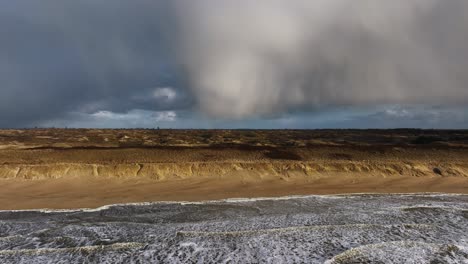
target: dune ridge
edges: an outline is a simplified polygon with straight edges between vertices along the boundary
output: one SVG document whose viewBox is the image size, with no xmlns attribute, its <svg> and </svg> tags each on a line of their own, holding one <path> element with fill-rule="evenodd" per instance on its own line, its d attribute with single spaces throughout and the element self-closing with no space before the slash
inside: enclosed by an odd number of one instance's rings
<svg viewBox="0 0 468 264">
<path fill-rule="evenodd" d="M 304 180 L 331 177 L 337 173 L 345 173 L 349 176 L 355 174 L 356 178 L 364 175 L 383 178 L 397 176 L 420 177 L 459 177 L 468 178 L 468 163 L 446 163 L 442 164 L 434 162 L 362 161 L 336 161 L 314 162 L 282 161 L 267 162 L 263 161 L 252 161 L 250 162 L 202 162 L 160 163 L 112 164 L 80 164 L 74 163 L 38 164 L 0 165 L 0 179 L 41 180 L 79 177 L 116 178 L 145 178 L 158 181 L 164 181 L 197 178 L 209 178 L 218 179 L 242 176 L 246 178 L 261 180 L 271 178 L 286 180 L 290 178 L 303 178 Z"/>
</svg>

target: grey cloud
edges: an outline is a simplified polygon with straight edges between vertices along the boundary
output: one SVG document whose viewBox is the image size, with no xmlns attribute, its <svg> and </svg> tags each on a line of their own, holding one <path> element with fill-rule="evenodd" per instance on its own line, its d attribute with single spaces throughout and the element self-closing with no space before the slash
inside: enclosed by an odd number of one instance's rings
<svg viewBox="0 0 468 264">
<path fill-rule="evenodd" d="M 26 126 L 65 115 L 69 112 L 81 110 L 90 111 L 106 110 L 120 112 L 136 109 L 159 110 L 189 108 L 193 105 L 190 92 L 184 88 L 184 79 L 177 68 L 171 37 L 172 31 L 170 9 L 165 1 L 60 1 L 47 0 L 43 1 L 7 1 L 0 3 L 0 126 Z M 179 95 L 177 100 L 167 103 L 154 98 L 139 98 L 138 96 L 149 94 L 157 86 L 173 86 Z"/>
<path fill-rule="evenodd" d="M 306 0 L 283 1 L 279 0 L 233 1 L 202 0 L 179 3 L 178 7 L 182 28 L 181 36 L 183 40 L 181 49 L 185 51 L 183 58 L 187 66 L 195 96 L 203 109 L 215 116 L 240 118 L 303 106 L 352 105 L 366 105 L 390 103 L 466 104 L 468 100 L 468 23 L 468 2 L 464 0 L 396 0 L 392 1 Z"/>
<path fill-rule="evenodd" d="M 326 109 L 342 106 L 365 106 L 383 104 L 466 105 L 468 98 L 468 22 L 465 15 L 468 11 L 468 2 L 464 0 L 397 0 L 391 1 L 309 0 L 237 0 L 200 0 L 194 1 L 172 0 L 123 0 L 41 1 L 26 0 L 22 1 L 3 1 L 0 6 L 0 126 L 26 126 L 77 117 L 68 113 L 92 114 L 104 110 L 116 113 L 126 113 L 139 109 L 143 111 L 191 111 L 196 108 L 214 117 L 248 119 L 258 116 L 279 116 L 290 111 Z M 157 87 L 172 87 L 178 96 L 173 100 L 151 96 Z"/>
</svg>

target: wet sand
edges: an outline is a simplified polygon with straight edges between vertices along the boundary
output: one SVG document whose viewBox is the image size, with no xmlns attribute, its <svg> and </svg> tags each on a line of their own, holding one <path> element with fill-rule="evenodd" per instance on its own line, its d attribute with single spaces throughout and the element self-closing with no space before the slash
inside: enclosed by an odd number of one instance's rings
<svg viewBox="0 0 468 264">
<path fill-rule="evenodd" d="M 81 178 L 50 180 L 42 180 L 29 182 L 9 180 L 1 180 L 0 205 L 1 210 L 49 208 L 54 209 L 83 208 L 94 208 L 110 204 L 161 201 L 197 201 L 235 198 L 274 197 L 292 195 L 325 194 L 364 193 L 407 193 L 430 192 L 457 193 L 468 193 L 468 180 L 463 178 L 433 178 L 429 179 L 401 177 L 380 178 L 364 177 L 357 179 L 357 177 L 336 176 L 336 178 L 315 180 L 310 182 L 298 180 L 286 182 L 282 181 L 242 182 L 238 180 L 185 180 L 158 182 L 146 179 L 138 180 L 113 180 L 89 178 L 85 179 Z"/>
</svg>

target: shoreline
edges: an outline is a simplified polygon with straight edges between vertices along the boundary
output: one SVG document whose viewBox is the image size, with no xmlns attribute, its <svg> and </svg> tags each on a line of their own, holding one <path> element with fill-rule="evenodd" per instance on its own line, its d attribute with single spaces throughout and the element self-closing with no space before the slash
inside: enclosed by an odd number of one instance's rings
<svg viewBox="0 0 468 264">
<path fill-rule="evenodd" d="M 96 212 L 106 210 L 113 207 L 130 206 L 166 205 L 205 205 L 221 203 L 244 203 L 260 201 L 278 201 L 313 198 L 346 198 L 368 196 L 395 196 L 434 197 L 445 197 L 468 196 L 468 193 L 454 193 L 432 192 L 401 193 L 374 193 L 370 192 L 368 193 L 352 193 L 330 194 L 316 195 L 318 194 L 304 195 L 294 195 L 274 197 L 239 198 L 230 198 L 214 200 L 192 201 L 158 201 L 146 202 L 124 203 L 109 204 L 94 208 L 90 208 L 86 207 L 80 208 L 60 209 L 46 208 L 29 209 L 5 210 L 0 209 L 0 213 L 15 212 L 29 212 L 52 213 L 63 213 L 86 212 Z"/>
<path fill-rule="evenodd" d="M 332 177 L 324 178 L 308 181 L 304 178 L 284 180 L 279 179 L 265 180 L 257 180 L 250 182 L 242 182 L 242 177 L 231 179 L 204 179 L 180 180 L 159 182 L 149 179 L 87 179 L 78 177 L 71 179 L 33 180 L 0 180 L 3 190 L 0 194 L 0 210 L 31 209 L 49 208 L 56 209 L 95 208 L 111 204 L 119 204 L 149 202 L 194 202 L 229 199 L 315 195 L 331 195 L 365 193 L 393 194 L 398 193 L 441 193 L 468 194 L 468 179 L 460 177 L 412 177 L 402 176 L 385 178 L 368 176 L 359 178 L 346 175 Z"/>
</svg>

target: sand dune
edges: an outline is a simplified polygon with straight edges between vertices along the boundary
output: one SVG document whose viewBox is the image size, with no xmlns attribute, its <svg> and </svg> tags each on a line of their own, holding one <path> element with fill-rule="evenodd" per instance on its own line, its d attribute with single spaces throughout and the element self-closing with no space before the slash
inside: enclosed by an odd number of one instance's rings
<svg viewBox="0 0 468 264">
<path fill-rule="evenodd" d="M 219 179 L 242 178 L 246 181 L 277 180 L 310 180 L 334 177 L 338 174 L 344 174 L 355 177 L 369 177 L 382 178 L 403 176 L 408 177 L 424 177 L 433 178 L 456 177 L 468 178 L 468 164 L 458 163 L 406 162 L 389 161 L 385 162 L 357 161 L 335 161 L 307 162 L 287 161 L 279 162 L 253 161 L 249 162 L 184 162 L 162 163 L 114 164 L 68 164 L 64 163 L 52 164 L 39 164 L 31 165 L 27 164 L 5 165 L 0 166 L 0 179 L 33 180 L 68 179 L 75 177 L 85 177 L 106 178 L 111 180 L 116 178 L 131 179 L 137 178 L 158 181 L 198 179 Z"/>
<path fill-rule="evenodd" d="M 275 196 L 297 194 L 323 194 L 377 192 L 385 193 L 400 192 L 435 192 L 468 193 L 468 152 L 463 139 L 463 132 L 444 141 L 423 140 L 424 145 L 416 141 L 422 137 L 415 134 L 410 137 L 407 130 L 395 135 L 390 132 L 376 132 L 367 135 L 367 139 L 355 138 L 359 133 L 347 131 L 335 132 L 335 136 L 328 139 L 314 131 L 291 132 L 278 136 L 275 131 L 265 132 L 240 131 L 241 143 L 218 145 L 231 132 L 221 131 L 195 131 L 191 137 L 188 131 L 176 131 L 165 145 L 148 146 L 128 145 L 105 146 L 97 139 L 94 130 L 81 132 L 80 137 L 76 136 L 76 145 L 70 138 L 76 131 L 62 131 L 61 138 L 54 129 L 48 133 L 33 130 L 0 134 L 0 143 L 10 146 L 15 145 L 22 147 L 0 149 L 0 183 L 2 187 L 0 194 L 0 209 L 59 208 L 93 207 L 116 203 L 167 200 L 200 200 L 241 197 Z M 204 133 L 205 137 L 217 138 L 207 146 L 191 145 L 187 141 L 197 137 L 197 133 Z M 130 131 L 125 139 L 141 140 L 148 132 Z M 124 137 L 115 135 L 115 141 L 107 140 L 104 144 L 115 144 Z M 284 145 L 287 140 L 293 141 L 293 146 Z M 306 146 L 310 141 L 323 143 Z M 87 138 L 87 146 L 82 146 L 83 138 Z M 56 147 L 61 142 L 69 147 Z M 105 138 L 112 138 L 107 130 Z M 58 142 L 45 144 L 53 139 Z M 179 146 L 180 142 L 189 146 Z M 243 141 L 248 139 L 250 146 Z M 40 133 L 39 139 L 34 133 Z M 113 133 L 123 133 L 117 130 Z"/>
</svg>

